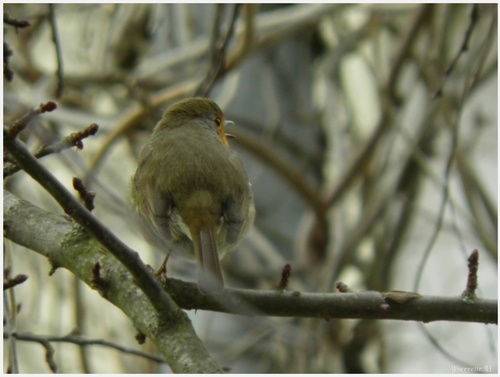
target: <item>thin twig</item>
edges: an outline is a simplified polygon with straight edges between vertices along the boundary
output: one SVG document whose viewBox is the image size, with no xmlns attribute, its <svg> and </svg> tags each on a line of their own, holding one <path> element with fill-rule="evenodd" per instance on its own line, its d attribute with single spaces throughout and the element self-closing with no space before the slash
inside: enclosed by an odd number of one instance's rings
<svg viewBox="0 0 500 377">
<path fill-rule="evenodd" d="M 13 70 L 9 67 L 9 59 L 13 56 L 13 52 L 10 47 L 8 43 L 7 44 L 4 39 L 3 48 L 3 58 L 4 68 L 3 66 L 4 78 L 9 82 L 13 80 L 14 74 Z M 20 20 L 11 18 L 7 12 L 4 12 L 4 16 L 3 20 L 5 24 L 12 26 L 16 28 L 16 32 L 21 28 L 25 28 L 31 26 L 30 22 L 25 20 Z"/>
<path fill-rule="evenodd" d="M 463 358 L 454 356 L 441 345 L 437 339 L 433 336 L 427 327 L 423 324 L 419 322 L 418 326 L 420 330 L 424 333 L 426 337 L 435 348 L 443 355 L 448 359 L 457 365 L 459 365 L 465 368 L 469 368 L 469 370 L 473 370 L 474 366 L 464 362 Z"/>
<path fill-rule="evenodd" d="M 75 147 L 80 150 L 82 150 L 84 146 L 82 140 L 90 136 L 94 136 L 97 132 L 100 126 L 94 123 L 89 126 L 83 130 L 72 133 L 59 142 L 53 144 L 48 146 L 42 146 L 39 150 L 34 153 L 35 157 L 40 158 L 48 155 L 54 153 L 59 153 L 63 150 L 68 148 Z"/>
<path fill-rule="evenodd" d="M 53 346 L 47 341 L 43 339 L 33 339 L 33 341 L 38 343 L 42 345 L 45 349 L 45 357 L 50 369 L 53 373 L 57 373 L 57 366 L 55 362 L 54 357 L 55 351 Z"/>
<path fill-rule="evenodd" d="M 440 232 L 443 225 L 445 214 L 447 204 L 453 209 L 454 205 L 449 199 L 450 195 L 450 184 L 452 169 L 455 162 L 459 143 L 459 138 L 461 122 L 460 122 L 462 112 L 465 106 L 465 102 L 473 83 L 470 83 L 465 80 L 464 87 L 456 107 L 453 121 L 451 125 L 451 145 L 450 145 L 444 173 L 444 184 L 442 188 L 442 195 L 440 205 L 438 211 L 438 217 L 434 228 L 427 245 L 424 250 L 422 258 L 417 271 L 417 275 L 415 279 L 414 288 L 415 292 L 417 290 L 423 273 L 424 267 Z"/>
<path fill-rule="evenodd" d="M 417 273 L 414 284 L 413 290 L 418 290 L 423 273 L 425 265 L 441 230 L 443 225 L 446 207 L 449 202 L 450 191 L 449 182 L 451 173 L 451 169 L 453 164 L 456 146 L 458 141 L 454 136 L 452 146 L 451 146 L 447 163 L 444 175 L 444 184 L 442 188 L 442 195 L 438 211 L 438 216 L 432 232 L 423 253 L 417 269 Z M 455 130 L 454 135 L 458 134 L 458 130 Z"/>
<path fill-rule="evenodd" d="M 252 50 L 254 46 L 255 40 L 255 15 L 258 8 L 258 4 L 243 4 L 243 12 L 244 28 L 241 43 L 237 50 L 233 54 L 229 56 L 228 61 L 224 68 L 226 70 L 231 70 L 241 62 Z"/>
<path fill-rule="evenodd" d="M 83 149 L 83 144 L 82 140 L 88 137 L 96 134 L 98 130 L 98 125 L 94 123 L 88 127 L 80 131 L 72 133 L 61 140 L 48 146 L 46 145 L 41 146 L 33 155 L 38 159 L 44 157 L 51 154 L 59 153 L 64 150 L 72 147 L 76 147 L 78 149 Z M 3 174 L 4 178 L 5 178 L 19 171 L 20 169 L 18 165 L 14 163 L 8 163 L 10 164 L 5 164 Z"/>
<path fill-rule="evenodd" d="M 194 96 L 198 97 L 199 96 L 206 97 L 218 77 L 224 73 L 224 65 L 226 53 L 231 39 L 234 33 L 235 26 L 241 4 L 233 4 L 233 10 L 228 29 L 223 37 L 221 35 L 222 15 L 225 5 L 221 4 L 216 4 L 216 14 L 214 18 L 211 40 L 210 59 L 211 64 L 206 76 L 197 89 Z"/>
<path fill-rule="evenodd" d="M 42 337 L 30 334 L 20 334 L 16 333 L 10 335 L 17 340 L 22 340 L 34 342 L 41 344 L 45 348 L 46 360 L 48 365 L 50 369 L 53 373 L 57 373 L 57 366 L 55 362 L 54 357 L 55 352 L 54 348 L 50 343 L 50 342 L 46 337 Z M 3 338 L 8 340 L 9 335 L 4 332 Z"/>
<path fill-rule="evenodd" d="M 126 347 L 101 339 L 86 339 L 80 336 L 70 334 L 70 335 L 60 337 L 54 336 L 46 336 L 27 333 L 15 333 L 16 340 L 35 342 L 44 344 L 52 342 L 73 344 L 81 346 L 91 346 L 96 345 L 117 350 L 123 353 L 137 356 L 160 363 L 164 363 L 165 362 L 163 358 L 158 356 L 139 351 Z M 4 332 L 4 340 L 7 336 Z"/>
<path fill-rule="evenodd" d="M 445 71 L 444 76 L 441 81 L 440 85 L 434 96 L 434 98 L 440 97 L 442 95 L 443 87 L 453 71 L 461 56 L 468 51 L 468 48 L 472 32 L 477 23 L 479 19 L 479 8 L 478 4 L 471 4 L 472 8 L 470 17 L 470 21 L 467 30 L 466 30 L 462 44 L 459 50 Z"/>
<path fill-rule="evenodd" d="M 84 299 L 82 291 L 82 281 L 76 276 L 72 276 L 73 295 L 72 293 L 74 309 L 73 311 L 74 315 L 74 325 L 75 327 L 71 334 L 78 335 L 86 330 L 86 320 L 88 313 L 92 310 Z M 88 347 L 78 347 L 78 354 L 80 361 L 81 369 L 82 373 L 88 374 L 92 373 L 90 358 L 90 351 Z"/>
<path fill-rule="evenodd" d="M 4 292 L 3 298 L 4 298 L 3 318 L 4 320 L 4 336 L 8 341 L 4 350 L 4 356 L 7 351 L 8 362 L 7 360 L 7 368 L 9 373 L 19 374 L 19 366 L 17 348 L 17 343 L 15 337 L 15 317 L 16 305 L 13 300 L 8 299 L 13 297 L 8 295 L 12 292 Z M 5 348 L 9 348 L 6 351 Z"/>
<path fill-rule="evenodd" d="M 57 28 L 56 18 L 55 11 L 55 4 L 49 4 L 49 22 L 52 34 L 52 38 L 55 46 L 57 61 L 57 76 L 58 82 L 56 94 L 56 98 L 60 98 L 62 95 L 64 87 L 64 79 L 63 66 L 62 51 L 59 39 Z"/>
<path fill-rule="evenodd" d="M 58 105 L 54 102 L 50 101 L 49 102 L 43 103 L 36 107 L 31 109 L 16 120 L 7 126 L 7 133 L 8 137 L 13 138 L 17 137 L 17 136 L 22 130 L 26 128 L 30 121 L 35 117 L 41 114 L 46 112 L 50 112 L 56 109 Z"/>
<path fill-rule="evenodd" d="M 397 93 L 396 92 L 396 87 L 399 82 L 400 75 L 402 71 L 404 63 L 409 57 L 414 43 L 420 31 L 426 23 L 428 23 L 432 16 L 435 5 L 431 4 L 422 4 L 419 12 L 415 18 L 412 24 L 409 28 L 408 32 L 402 40 L 394 60 L 387 86 L 387 93 L 392 102 L 395 103 L 399 102 Z"/>
</svg>

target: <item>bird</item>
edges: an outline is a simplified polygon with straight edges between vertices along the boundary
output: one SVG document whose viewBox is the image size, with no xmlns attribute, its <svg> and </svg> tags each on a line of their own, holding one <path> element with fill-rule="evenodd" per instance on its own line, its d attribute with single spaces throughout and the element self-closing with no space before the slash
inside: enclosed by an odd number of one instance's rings
<svg viewBox="0 0 500 377">
<path fill-rule="evenodd" d="M 229 145 L 230 135 L 225 133 L 225 127 L 233 122 L 227 120 L 219 106 L 209 98 L 187 98 L 168 107 L 139 156 L 138 165 L 131 184 L 131 204 L 139 227 L 147 240 L 169 255 L 176 254 L 195 259 L 197 263 L 197 286 L 202 294 L 221 292 L 224 288 L 224 279 L 220 261 L 227 253 L 233 251 L 253 224 L 255 216 L 253 193 L 241 158 Z"/>
</svg>

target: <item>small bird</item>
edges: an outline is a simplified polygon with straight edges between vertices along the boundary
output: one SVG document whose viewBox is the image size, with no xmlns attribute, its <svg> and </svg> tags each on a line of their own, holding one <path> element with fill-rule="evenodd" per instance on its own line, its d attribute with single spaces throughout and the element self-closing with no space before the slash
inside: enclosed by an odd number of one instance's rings
<svg viewBox="0 0 500 377">
<path fill-rule="evenodd" d="M 168 108 L 154 130 L 152 136 L 140 153 L 138 166 L 132 181 L 132 205 L 142 231 L 148 241 L 168 253 L 173 252 L 196 259 L 198 288 L 203 293 L 218 292 L 224 289 L 224 281 L 219 259 L 227 253 L 234 250 L 253 223 L 255 212 L 252 190 L 242 162 L 237 153 L 230 148 L 224 127 L 234 122 L 225 120 L 223 112 L 215 102 L 206 98 L 189 98 L 176 103 Z"/>
</svg>

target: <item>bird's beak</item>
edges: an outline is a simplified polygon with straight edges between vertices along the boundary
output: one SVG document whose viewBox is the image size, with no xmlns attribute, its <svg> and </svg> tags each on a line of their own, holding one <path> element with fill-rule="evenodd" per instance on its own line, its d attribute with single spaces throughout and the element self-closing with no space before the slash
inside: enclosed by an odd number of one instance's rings
<svg viewBox="0 0 500 377">
<path fill-rule="evenodd" d="M 233 121 L 227 120 L 226 122 L 225 120 L 224 127 L 225 127 L 229 125 L 230 126 L 234 125 L 235 123 Z M 237 136 L 227 133 L 225 133 L 226 138 L 233 139 Z"/>
<path fill-rule="evenodd" d="M 230 134 L 225 133 L 225 127 L 229 125 L 229 126 L 234 125 L 234 122 L 229 120 L 225 120 L 227 121 L 224 121 L 224 127 L 221 128 L 218 132 L 218 134 L 220 138 L 224 145 L 229 146 L 228 140 L 227 139 L 235 138 L 235 136 Z"/>
</svg>

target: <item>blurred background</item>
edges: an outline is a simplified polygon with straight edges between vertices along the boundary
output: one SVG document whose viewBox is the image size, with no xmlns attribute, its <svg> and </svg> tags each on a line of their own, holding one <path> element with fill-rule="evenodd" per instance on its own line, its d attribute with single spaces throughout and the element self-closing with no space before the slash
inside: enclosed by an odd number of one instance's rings
<svg viewBox="0 0 500 377">
<path fill-rule="evenodd" d="M 235 124 L 226 131 L 237 136 L 231 143 L 243 158 L 254 191 L 257 214 L 254 228 L 235 252 L 222 261 L 228 286 L 275 290 L 285 263 L 293 270 L 288 289 L 311 292 L 335 292 L 335 282 L 342 281 L 354 290 L 405 290 L 427 295 L 459 296 L 466 286 L 468 254 L 479 249 L 479 297 L 497 298 L 497 148 L 498 142 L 497 5 L 443 4 L 388 5 L 376 4 L 242 4 L 4 4 L 4 125 L 10 123 L 35 106 L 53 99 L 59 109 L 36 118 L 20 136 L 33 151 L 97 122 L 99 133 L 84 140 L 84 150 L 69 149 L 42 161 L 72 192 L 71 179 L 79 176 L 96 195 L 94 214 L 151 265 L 158 268 L 164 256 L 145 242 L 131 220 L 128 204 L 130 179 L 136 168 L 138 154 L 164 110 L 175 101 L 196 95 L 213 98 Z M 454 367 L 488 367 L 497 372 L 497 327 L 479 324 L 440 322 L 422 325 L 414 322 L 250 317 L 199 311 L 189 313 L 198 334 L 216 360 L 232 373 L 451 373 Z M 29 276 L 28 281 L 3 295 L 17 332 L 60 337 L 76 330 L 86 339 L 101 339 L 155 355 L 151 341 L 140 347 L 135 340 L 136 331 L 127 317 L 63 269 L 49 277 L 50 263 L 35 253 L 5 240 L 4 267 Z M 98 345 L 84 346 L 52 342 L 59 373 L 137 373 L 170 371 L 167 365 Z M 36 205 L 56 213 L 63 213 L 53 199 L 22 171 L 8 178 L 6 189 Z M 42 345 L 18 340 L 15 345 L 21 373 L 50 373 Z M 171 257 L 168 269 L 169 276 L 195 281 L 194 262 Z M 29 21 L 31 26 L 19 29 L 5 22 L 5 13 L 12 19 Z M 4 366 L 14 348 L 4 342 Z"/>
</svg>

